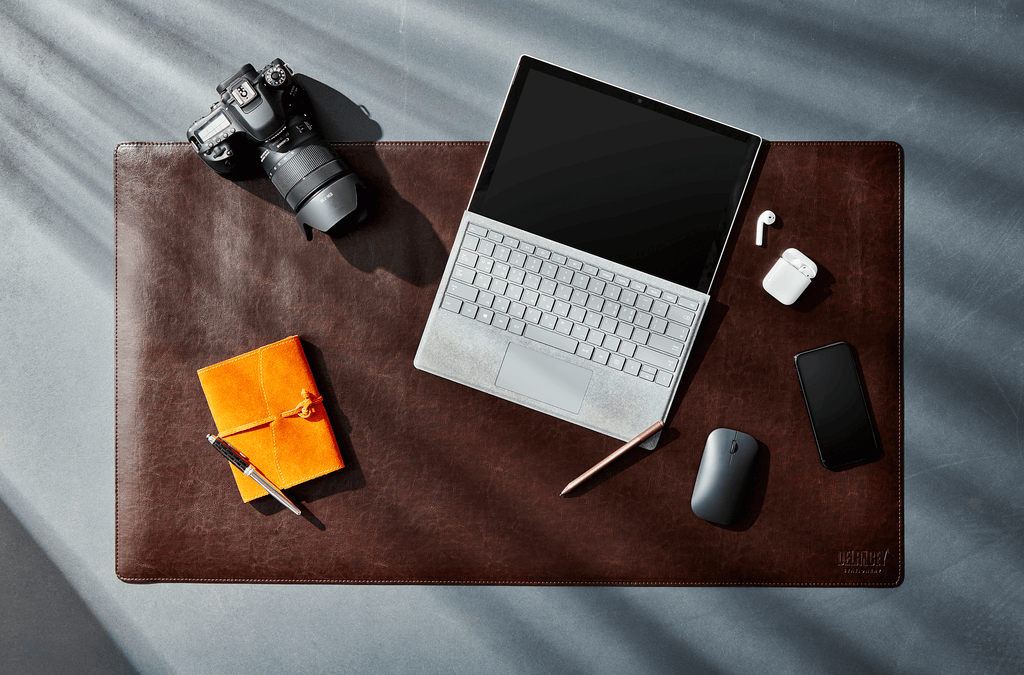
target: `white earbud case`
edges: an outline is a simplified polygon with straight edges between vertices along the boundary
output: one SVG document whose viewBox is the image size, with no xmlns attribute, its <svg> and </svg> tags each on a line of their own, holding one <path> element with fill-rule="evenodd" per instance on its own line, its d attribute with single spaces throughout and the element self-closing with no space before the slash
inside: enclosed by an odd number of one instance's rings
<svg viewBox="0 0 1024 675">
<path fill-rule="evenodd" d="M 785 251 L 763 280 L 762 285 L 765 290 L 784 305 L 792 305 L 809 285 L 811 281 L 817 273 L 817 267 L 813 261 L 797 249 L 791 248 Z"/>
</svg>

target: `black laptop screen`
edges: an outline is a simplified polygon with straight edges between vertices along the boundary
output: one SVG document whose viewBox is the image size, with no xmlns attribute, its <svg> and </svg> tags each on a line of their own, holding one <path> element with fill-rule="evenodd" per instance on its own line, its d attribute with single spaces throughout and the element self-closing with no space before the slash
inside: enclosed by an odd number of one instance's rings
<svg viewBox="0 0 1024 675">
<path fill-rule="evenodd" d="M 527 57 L 523 57 L 495 132 L 470 207 L 470 211 L 700 291 L 708 293 L 760 144 L 759 137 Z"/>
</svg>

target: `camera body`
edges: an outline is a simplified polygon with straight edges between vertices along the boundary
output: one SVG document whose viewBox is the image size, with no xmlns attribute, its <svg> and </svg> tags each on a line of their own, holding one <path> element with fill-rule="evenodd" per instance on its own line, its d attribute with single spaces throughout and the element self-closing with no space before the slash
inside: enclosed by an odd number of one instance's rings
<svg viewBox="0 0 1024 675">
<path fill-rule="evenodd" d="M 204 162 L 216 172 L 229 177 L 242 174 L 257 158 L 272 183 L 294 212 L 308 239 L 313 235 L 310 228 L 326 232 L 339 225 L 351 230 L 368 220 L 367 187 L 315 128 L 307 96 L 290 67 L 278 58 L 259 71 L 249 63 L 216 87 L 220 99 L 211 106 L 211 112 L 193 123 L 187 131 L 187 139 Z"/>
</svg>

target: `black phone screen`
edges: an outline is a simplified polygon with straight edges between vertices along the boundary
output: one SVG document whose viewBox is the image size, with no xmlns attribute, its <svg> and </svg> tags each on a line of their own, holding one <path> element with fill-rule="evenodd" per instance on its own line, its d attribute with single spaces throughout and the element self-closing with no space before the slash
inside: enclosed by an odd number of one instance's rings
<svg viewBox="0 0 1024 675">
<path fill-rule="evenodd" d="M 795 358 L 796 368 L 821 460 L 825 467 L 832 470 L 873 460 L 881 454 L 880 444 L 868 407 L 852 348 L 847 342 L 840 342 L 797 354 Z"/>
</svg>

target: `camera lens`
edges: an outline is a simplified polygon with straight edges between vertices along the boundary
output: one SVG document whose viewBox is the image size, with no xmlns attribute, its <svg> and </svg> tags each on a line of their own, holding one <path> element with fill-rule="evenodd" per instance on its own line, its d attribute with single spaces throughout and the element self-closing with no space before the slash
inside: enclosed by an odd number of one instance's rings
<svg viewBox="0 0 1024 675">
<path fill-rule="evenodd" d="M 362 215 L 357 190 L 362 185 L 358 178 L 344 163 L 334 150 L 325 145 L 310 143 L 277 157 L 267 157 L 278 160 L 266 168 L 272 182 L 295 212 L 299 222 L 325 232 L 347 219 L 359 220 Z"/>
</svg>

